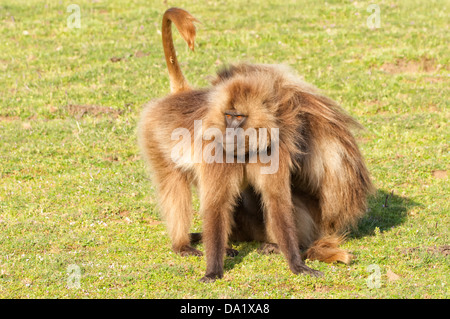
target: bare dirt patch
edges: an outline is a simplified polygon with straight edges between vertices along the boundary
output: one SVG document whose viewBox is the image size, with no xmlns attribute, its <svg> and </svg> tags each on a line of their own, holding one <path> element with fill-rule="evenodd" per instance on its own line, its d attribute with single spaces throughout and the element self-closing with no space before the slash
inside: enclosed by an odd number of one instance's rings
<svg viewBox="0 0 450 319">
<path fill-rule="evenodd" d="M 103 158 L 105 159 L 103 160 L 110 162 L 118 162 L 120 160 L 118 156 L 116 155 L 111 155 Z"/>
<path fill-rule="evenodd" d="M 21 119 L 17 116 L 0 116 L 0 122 L 11 122 Z"/>
<path fill-rule="evenodd" d="M 437 64 L 435 59 L 423 57 L 418 60 L 408 60 L 404 58 L 397 59 L 394 63 L 388 62 L 384 63 L 381 67 L 381 70 L 390 74 L 409 73 L 432 73 L 437 71 L 441 66 Z"/>
<path fill-rule="evenodd" d="M 438 246 L 418 247 L 414 247 L 403 249 L 399 249 L 401 253 L 406 254 L 413 254 L 421 252 L 424 252 L 428 254 L 434 255 L 438 255 L 449 256 L 450 254 L 450 245 L 441 245 L 443 246 Z"/>
<path fill-rule="evenodd" d="M 435 178 L 439 179 L 443 179 L 447 178 L 447 171 L 445 170 L 434 170 L 436 171 L 432 171 L 432 174 Z"/>
<path fill-rule="evenodd" d="M 145 57 L 150 55 L 150 53 L 137 50 L 133 55 L 133 53 L 125 55 L 126 56 L 114 56 L 110 58 L 110 61 L 114 63 L 122 61 L 126 61 L 128 58 L 137 57 L 135 58 L 140 58 Z"/>
<path fill-rule="evenodd" d="M 117 110 L 110 107 L 101 106 L 93 105 L 67 105 L 67 109 L 70 115 L 71 115 L 77 118 L 80 118 L 85 115 L 99 116 L 108 115 L 112 115 L 113 117 L 117 117 L 123 113 L 123 111 L 121 110 Z"/>
<path fill-rule="evenodd" d="M 150 53 L 144 52 L 139 50 L 137 51 L 136 51 L 134 55 L 136 58 L 140 58 L 145 57 L 150 55 Z"/>
<path fill-rule="evenodd" d="M 123 57 L 119 57 L 113 56 L 115 57 L 111 57 L 110 60 L 110 61 L 114 63 L 117 62 L 122 61 L 120 60 L 124 59 Z"/>
</svg>

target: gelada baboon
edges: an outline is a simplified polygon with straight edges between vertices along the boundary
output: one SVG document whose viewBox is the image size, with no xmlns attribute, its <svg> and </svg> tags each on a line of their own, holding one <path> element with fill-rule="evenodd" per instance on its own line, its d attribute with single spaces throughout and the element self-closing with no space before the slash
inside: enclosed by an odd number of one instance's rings
<svg viewBox="0 0 450 319">
<path fill-rule="evenodd" d="M 190 242 L 200 237 L 189 233 L 193 211 L 191 203 L 191 185 L 198 187 L 203 225 L 202 238 L 206 254 L 206 273 L 201 281 L 212 281 L 223 276 L 224 257 L 226 253 L 232 255 L 236 253 L 228 244 L 229 240 L 257 240 L 264 243 L 263 252 L 280 251 L 285 257 L 292 272 L 316 276 L 322 274 L 306 266 L 302 257 L 330 262 L 335 261 L 349 262 L 350 254 L 338 248 L 341 232 L 354 223 L 366 211 L 366 197 L 373 190 L 368 172 L 354 138 L 349 129 L 360 126 L 333 101 L 320 93 L 315 87 L 304 82 L 285 66 L 241 63 L 221 69 L 208 88 L 194 89 L 189 86 L 180 69 L 173 44 L 171 24 L 175 25 L 193 51 L 196 19 L 186 11 L 178 8 L 170 8 L 163 15 L 162 41 L 170 79 L 171 94 L 148 103 L 142 113 L 139 128 L 139 138 L 143 156 L 148 163 L 156 187 L 161 211 L 166 223 L 174 251 L 182 255 L 203 255 Z M 302 256 L 301 249 L 307 252 Z"/>
</svg>

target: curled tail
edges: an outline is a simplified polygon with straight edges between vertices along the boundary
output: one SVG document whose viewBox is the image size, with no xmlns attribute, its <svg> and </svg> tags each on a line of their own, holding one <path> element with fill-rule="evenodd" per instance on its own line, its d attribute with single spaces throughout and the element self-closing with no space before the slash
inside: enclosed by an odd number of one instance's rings
<svg viewBox="0 0 450 319">
<path fill-rule="evenodd" d="M 344 240 L 344 236 L 331 235 L 327 235 L 315 241 L 311 246 L 306 252 L 305 257 L 307 259 L 313 260 L 317 260 L 328 263 L 337 262 L 341 262 L 349 265 L 353 257 L 350 253 L 338 247 Z"/>
<path fill-rule="evenodd" d="M 194 51 L 194 43 L 196 32 L 194 22 L 199 22 L 191 14 L 184 10 L 179 8 L 170 8 L 164 13 L 162 25 L 162 39 L 165 56 L 166 61 L 169 73 L 171 92 L 173 93 L 190 90 L 190 86 L 184 77 L 177 60 L 175 49 L 173 43 L 171 24 L 173 22 L 191 50 Z"/>
</svg>

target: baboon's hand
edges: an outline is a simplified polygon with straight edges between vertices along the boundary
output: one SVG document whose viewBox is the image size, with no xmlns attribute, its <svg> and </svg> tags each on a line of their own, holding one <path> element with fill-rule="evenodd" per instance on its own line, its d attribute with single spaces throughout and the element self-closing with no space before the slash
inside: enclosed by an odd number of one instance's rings
<svg viewBox="0 0 450 319">
<path fill-rule="evenodd" d="M 238 255 L 239 253 L 240 252 L 236 250 L 231 248 L 226 248 L 226 256 L 230 257 L 234 257 Z"/>
<path fill-rule="evenodd" d="M 262 254 L 279 254 L 280 252 L 279 246 L 277 244 L 271 243 L 262 243 L 258 250 L 259 253 Z"/>
<path fill-rule="evenodd" d="M 179 251 L 177 251 L 180 255 L 184 257 L 187 256 L 203 256 L 203 254 L 201 251 L 194 248 L 190 246 L 186 245 L 187 246 L 183 246 Z"/>
<path fill-rule="evenodd" d="M 323 275 L 323 273 L 317 270 L 312 269 L 305 265 L 303 261 L 299 262 L 292 264 L 290 266 L 291 271 L 295 274 L 305 274 L 309 275 L 313 277 L 322 277 Z"/>
<path fill-rule="evenodd" d="M 221 279 L 223 277 L 223 273 L 219 274 L 207 274 L 199 280 L 201 281 L 199 282 L 207 283 L 211 283 L 218 279 Z"/>
</svg>

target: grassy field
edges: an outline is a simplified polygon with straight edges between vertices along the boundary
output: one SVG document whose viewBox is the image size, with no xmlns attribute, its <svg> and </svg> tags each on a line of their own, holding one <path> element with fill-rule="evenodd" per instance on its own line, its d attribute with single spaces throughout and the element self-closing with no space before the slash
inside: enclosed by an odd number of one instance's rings
<svg viewBox="0 0 450 319">
<path fill-rule="evenodd" d="M 67 12 L 71 1 L 20 0 L 0 2 L 0 298 L 450 298 L 450 275 L 449 124 L 449 1 L 378 1 L 380 22 L 379 28 L 368 28 L 368 1 L 178 1 L 105 1 L 74 1 L 80 8 L 80 29 L 72 26 L 75 11 Z M 207 85 L 208 77 L 224 64 L 243 60 L 262 63 L 285 63 L 336 100 L 367 128 L 356 133 L 378 192 L 370 201 L 370 210 L 343 246 L 357 257 L 351 265 L 307 262 L 309 266 L 324 272 L 322 279 L 293 275 L 281 255 L 264 256 L 257 253 L 258 243 L 237 244 L 240 255 L 225 260 L 225 277 L 211 284 L 202 284 L 198 280 L 205 272 L 205 258 L 178 256 L 171 251 L 170 242 L 157 210 L 154 189 L 148 179 L 136 142 L 136 125 L 143 103 L 168 94 L 169 87 L 159 32 L 162 14 L 169 5 L 186 8 L 200 20 L 196 52 L 189 52 L 181 37 L 175 33 L 176 44 L 186 77 L 196 87 Z M 195 216 L 193 231 L 201 231 L 201 217 Z"/>
</svg>

